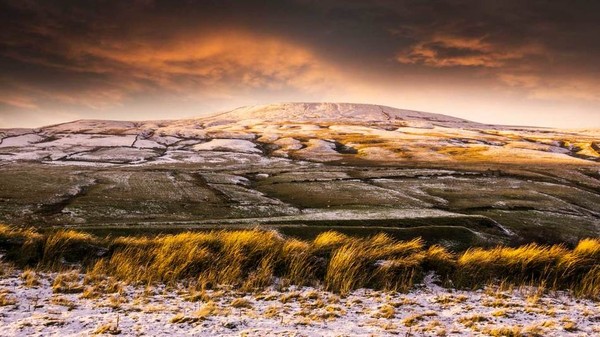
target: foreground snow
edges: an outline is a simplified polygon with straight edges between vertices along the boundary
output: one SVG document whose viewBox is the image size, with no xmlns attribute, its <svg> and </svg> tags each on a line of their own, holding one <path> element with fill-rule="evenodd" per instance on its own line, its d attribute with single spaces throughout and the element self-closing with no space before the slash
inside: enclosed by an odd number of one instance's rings
<svg viewBox="0 0 600 337">
<path fill-rule="evenodd" d="M 283 291 L 273 289 L 254 294 L 242 293 L 231 290 L 208 291 L 201 293 L 180 288 L 121 286 L 120 291 L 95 298 L 83 298 L 82 293 L 53 293 L 51 284 L 56 274 L 36 275 L 40 285 L 27 287 L 19 272 L 13 271 L 0 279 L 0 336 L 83 336 L 106 333 L 136 336 L 217 336 L 368 336 L 377 335 L 426 336 L 468 336 L 505 335 L 511 332 L 511 336 L 591 336 L 600 334 L 600 303 L 587 300 L 575 299 L 564 293 L 541 294 L 535 289 L 522 289 L 510 291 L 491 289 L 469 292 L 443 289 L 430 282 L 406 294 L 402 294 L 368 290 L 359 290 L 344 298 L 333 294 L 309 288 L 290 288 Z"/>
</svg>

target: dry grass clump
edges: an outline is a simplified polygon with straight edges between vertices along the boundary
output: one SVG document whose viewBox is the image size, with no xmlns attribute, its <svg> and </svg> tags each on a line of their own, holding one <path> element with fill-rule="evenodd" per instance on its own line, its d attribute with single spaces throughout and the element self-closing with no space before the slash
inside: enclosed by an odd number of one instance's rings
<svg viewBox="0 0 600 337">
<path fill-rule="evenodd" d="M 546 335 L 544 329 L 542 325 L 534 324 L 529 326 L 528 326 L 523 329 L 523 334 L 528 337 L 542 337 Z"/>
<path fill-rule="evenodd" d="M 99 260 L 92 269 L 95 273 L 112 275 L 127 281 L 137 283 L 148 283 L 157 282 L 172 283 L 177 281 L 194 279 L 200 286 L 209 288 L 219 284 L 239 285 L 248 288 L 256 288 L 270 285 L 276 264 L 279 259 L 283 240 L 277 233 L 254 230 L 243 231 L 195 233 L 189 232 L 173 235 L 165 235 L 150 239 L 125 240 L 119 239 L 113 247 L 110 258 Z"/>
<path fill-rule="evenodd" d="M 358 238 L 331 231 L 321 233 L 312 242 L 282 237 L 278 232 L 255 229 L 251 230 L 192 232 L 152 237 L 124 237 L 100 239 L 91 235 L 69 230 L 57 231 L 42 235 L 30 229 L 21 229 L 0 225 L 0 249 L 6 251 L 5 258 L 14 263 L 56 270 L 63 270 L 74 265 L 86 272 L 86 297 L 118 287 L 116 282 L 108 279 L 146 285 L 157 283 L 173 284 L 182 281 L 199 290 L 225 285 L 237 287 L 244 292 L 272 285 L 276 277 L 282 287 L 292 284 L 299 285 L 323 286 L 328 290 L 344 295 L 362 287 L 406 292 L 427 272 L 432 271 L 440 276 L 443 284 L 471 288 L 500 283 L 506 286 L 543 286 L 548 289 L 569 289 L 579 296 L 600 298 L 600 238 L 582 239 L 573 250 L 561 245 L 546 246 L 534 244 L 517 247 L 473 248 L 461 253 L 454 253 L 439 245 L 425 247 L 423 240 L 397 241 L 385 233 L 366 238 Z"/>
<path fill-rule="evenodd" d="M 15 297 L 11 296 L 7 293 L 3 291 L 0 291 L 0 307 L 2 306 L 6 306 L 13 305 L 17 304 L 17 301 Z"/>
<path fill-rule="evenodd" d="M 180 313 L 171 318 L 170 322 L 174 324 L 183 323 L 195 323 L 201 320 L 202 319 L 198 317 L 186 316 L 184 314 Z"/>
<path fill-rule="evenodd" d="M 490 336 L 497 337 L 524 337 L 521 327 L 515 326 L 498 326 L 494 327 L 483 327 L 482 332 Z"/>
<path fill-rule="evenodd" d="M 58 297 L 52 297 L 51 299 L 51 303 L 55 305 L 58 305 L 66 307 L 68 311 L 70 311 L 76 308 L 77 306 L 74 302 L 66 298 L 61 296 L 56 296 Z"/>
<path fill-rule="evenodd" d="M 447 281 L 450 276 L 452 272 L 456 267 L 456 256 L 444 247 L 439 245 L 432 245 L 426 250 L 425 255 L 422 262 L 424 269 L 434 271 L 441 277 L 443 281 Z"/>
<path fill-rule="evenodd" d="M 570 332 L 575 332 L 575 331 L 579 330 L 576 323 L 570 320 L 565 320 L 562 322 L 562 326 L 565 331 Z"/>
<path fill-rule="evenodd" d="M 327 239 L 323 238 L 322 234 L 317 238 L 320 243 L 311 245 L 310 243 L 294 239 L 290 239 L 285 241 L 282 247 L 281 256 L 281 262 L 284 267 L 283 277 L 292 284 L 304 286 L 310 286 L 315 285 L 320 277 L 324 272 L 326 267 L 321 259 L 315 255 L 315 250 L 323 250 L 323 247 L 330 247 L 331 243 L 327 244 Z"/>
<path fill-rule="evenodd" d="M 422 313 L 417 313 L 407 317 L 402 321 L 405 326 L 410 327 L 411 327 L 417 324 L 417 323 L 426 319 L 426 317 L 433 317 L 438 315 L 434 312 L 430 311 Z"/>
<path fill-rule="evenodd" d="M 267 308 L 263 314 L 264 317 L 268 318 L 272 318 L 278 316 L 279 316 L 280 310 L 282 308 L 272 305 Z"/>
<path fill-rule="evenodd" d="M 104 334 L 117 335 L 121 334 L 121 330 L 119 328 L 119 316 L 117 316 L 116 321 L 115 323 L 101 324 L 94 332 L 94 334 Z"/>
<path fill-rule="evenodd" d="M 9 225 L 0 224 L 0 249 L 5 250 L 5 258 L 15 263 L 20 266 L 24 266 L 36 263 L 42 258 L 44 236 L 29 228 L 25 229 L 8 226 Z"/>
<path fill-rule="evenodd" d="M 546 286 L 552 289 L 570 289 L 583 296 L 596 297 L 600 295 L 599 287 L 600 283 L 600 253 L 600 239 L 583 239 L 572 251 L 561 245 L 545 246 L 531 244 L 515 248 L 505 247 L 498 247 L 490 249 L 477 248 L 469 249 L 458 257 L 454 281 L 456 285 L 467 287 L 476 287 L 502 280 L 506 284 Z"/>
<path fill-rule="evenodd" d="M 284 240 L 277 232 L 273 231 L 245 230 L 247 231 L 218 232 L 219 244 L 213 263 L 214 268 L 201 272 L 198 278 L 199 284 L 213 286 L 219 284 L 226 284 L 241 285 L 242 289 L 246 290 L 264 287 L 272 284 L 275 268 L 281 256 L 281 250 Z"/>
<path fill-rule="evenodd" d="M 85 299 L 93 299 L 98 298 L 103 294 L 94 287 L 88 286 L 86 288 L 85 286 L 80 296 L 80 298 Z"/>
<path fill-rule="evenodd" d="M 283 293 L 279 299 L 281 303 L 289 303 L 296 300 L 301 299 L 301 295 L 299 292 L 295 291 L 291 291 L 289 292 Z"/>
<path fill-rule="evenodd" d="M 557 265 L 561 258 L 567 253 L 567 249 L 561 246 L 551 246 L 547 247 L 534 244 L 530 244 L 518 248 L 502 247 L 498 247 L 491 249 L 476 248 L 467 250 L 457 260 L 458 269 L 462 272 L 465 277 L 458 280 L 463 284 L 469 285 L 469 283 L 474 284 L 488 283 L 500 275 L 505 275 L 513 281 L 523 283 L 545 279 L 553 270 L 552 266 Z"/>
<path fill-rule="evenodd" d="M 346 235 L 333 231 L 328 231 L 319 234 L 312 242 L 313 247 L 317 250 L 333 250 L 350 241 L 351 239 Z"/>
<path fill-rule="evenodd" d="M 596 265 L 581 277 L 581 281 L 573 286 L 572 287 L 576 295 L 582 296 L 586 296 L 592 298 L 600 299 L 600 265 Z"/>
<path fill-rule="evenodd" d="M 394 306 L 386 304 L 382 306 L 379 310 L 374 316 L 374 317 L 379 318 L 379 317 L 389 319 L 394 318 L 396 314 L 396 310 L 395 310 Z"/>
<path fill-rule="evenodd" d="M 468 298 L 467 296 L 463 295 L 454 296 L 452 295 L 442 295 L 440 296 L 436 296 L 434 299 L 435 303 L 438 303 L 443 305 L 456 304 L 465 302 Z"/>
<path fill-rule="evenodd" d="M 209 251 L 203 247 L 209 235 L 201 233 L 183 233 L 178 235 L 160 236 L 153 239 L 147 238 L 118 238 L 111 247 L 112 253 L 109 259 L 102 259 L 97 262 L 92 269 L 95 274 L 108 274 L 127 281 L 139 283 L 156 282 L 170 282 L 195 275 L 210 262 Z"/>
<path fill-rule="evenodd" d="M 204 305 L 197 311 L 193 314 L 197 317 L 201 319 L 204 319 L 212 315 L 216 312 L 218 308 L 214 301 L 209 301 Z"/>
<path fill-rule="evenodd" d="M 509 311 L 505 309 L 499 309 L 492 312 L 491 315 L 495 317 L 510 317 L 510 315 L 511 315 Z"/>
<path fill-rule="evenodd" d="M 101 246 L 103 243 L 97 238 L 91 235 L 71 230 L 61 230 L 45 234 L 41 234 L 30 228 L 23 228 L 11 227 L 4 225 L 0 225 L 0 249 L 6 250 L 6 259 L 11 261 L 22 267 L 28 266 L 41 265 L 48 268 L 62 268 L 66 265 L 81 264 L 86 262 L 99 256 L 101 252 L 105 250 Z"/>
<path fill-rule="evenodd" d="M 243 298 L 235 298 L 230 304 L 231 307 L 239 309 L 243 308 L 247 309 L 251 309 L 253 307 L 251 302 L 247 299 Z"/>
<path fill-rule="evenodd" d="M 200 290 L 201 291 L 192 290 L 187 294 L 184 297 L 185 300 L 191 302 L 200 302 L 200 301 L 204 302 L 208 302 L 210 299 L 210 297 L 204 289 Z"/>
<path fill-rule="evenodd" d="M 81 293 L 84 289 L 81 283 L 80 276 L 80 272 L 73 270 L 72 271 L 60 273 L 56 276 L 52 284 L 52 289 L 54 293 L 61 293 L 66 294 Z"/>
<path fill-rule="evenodd" d="M 94 258 L 89 254 L 93 247 L 97 247 L 99 242 L 96 238 L 89 234 L 78 232 L 71 230 L 60 230 L 46 236 L 41 263 L 47 266 L 54 267 L 59 267 L 66 263 L 84 263 L 85 259 Z"/>
<path fill-rule="evenodd" d="M 460 317 L 458 320 L 458 322 L 466 326 L 467 327 L 472 327 L 474 324 L 483 322 L 487 322 L 489 319 L 479 314 L 475 314 L 475 315 Z"/>
<path fill-rule="evenodd" d="M 194 312 L 189 315 L 185 315 L 181 313 L 177 314 L 171 319 L 171 323 L 177 324 L 178 323 L 187 323 L 191 324 L 199 322 L 206 319 L 211 316 L 216 315 L 229 315 L 232 310 L 228 309 L 219 308 L 217 304 L 213 301 L 209 301 L 198 310 Z"/>
<path fill-rule="evenodd" d="M 39 278 L 36 272 L 30 269 L 27 269 L 22 272 L 20 276 L 23 281 L 23 284 L 27 287 L 35 287 L 39 285 L 40 283 Z"/>
<path fill-rule="evenodd" d="M 577 245 L 573 250 L 573 253 L 579 255 L 588 257 L 594 259 L 600 259 L 600 239 L 587 238 L 580 241 Z"/>
<path fill-rule="evenodd" d="M 411 287 L 419 274 L 421 262 L 424 258 L 423 247 L 423 242 L 419 239 L 406 242 L 397 242 L 384 234 L 379 234 L 373 237 L 365 239 L 354 239 L 335 250 L 330 260 L 325 277 L 325 285 L 327 289 L 345 294 L 355 289 L 366 287 L 393 290 L 406 290 Z"/>
</svg>

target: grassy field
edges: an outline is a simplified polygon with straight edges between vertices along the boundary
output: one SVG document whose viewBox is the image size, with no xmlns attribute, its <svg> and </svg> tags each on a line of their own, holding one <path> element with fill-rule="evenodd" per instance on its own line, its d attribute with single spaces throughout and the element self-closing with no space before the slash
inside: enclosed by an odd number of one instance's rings
<svg viewBox="0 0 600 337">
<path fill-rule="evenodd" d="M 539 166 L 455 164 L 451 166 L 413 163 L 407 167 L 363 166 L 358 161 L 352 165 L 327 165 L 291 162 L 282 166 L 250 166 L 244 169 L 217 165 L 211 170 L 192 164 L 125 166 L 58 166 L 31 163 L 4 164 L 0 172 L 0 220 L 13 225 L 31 225 L 41 228 L 73 226 L 94 232 L 132 232 L 137 231 L 170 232 L 188 229 L 238 228 L 259 225 L 280 230 L 288 234 L 310 239 L 322 232 L 332 229 L 358 236 L 371 234 L 382 230 L 399 239 L 422 236 L 428 244 L 441 243 L 449 247 L 462 248 L 470 245 L 521 244 L 530 242 L 575 244 L 580 238 L 600 236 L 600 181 L 595 167 Z"/>
</svg>

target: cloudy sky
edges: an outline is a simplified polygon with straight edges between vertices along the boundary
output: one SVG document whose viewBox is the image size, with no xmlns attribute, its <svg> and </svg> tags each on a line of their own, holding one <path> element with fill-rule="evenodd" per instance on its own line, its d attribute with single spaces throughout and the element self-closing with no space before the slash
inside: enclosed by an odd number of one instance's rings
<svg viewBox="0 0 600 337">
<path fill-rule="evenodd" d="M 49 1 L 27 0 L 0 0 L 0 127 L 37 126 L 83 118 L 118 119 L 167 119 L 196 116 L 246 105 L 296 101 L 316 101 L 374 103 L 409 109 L 448 114 L 482 122 L 506 124 L 570 127 L 600 127 L 600 1 L 588 0 L 540 1 L 532 0 L 475 1 L 379 0 L 166 1 L 158 0 Z"/>
</svg>

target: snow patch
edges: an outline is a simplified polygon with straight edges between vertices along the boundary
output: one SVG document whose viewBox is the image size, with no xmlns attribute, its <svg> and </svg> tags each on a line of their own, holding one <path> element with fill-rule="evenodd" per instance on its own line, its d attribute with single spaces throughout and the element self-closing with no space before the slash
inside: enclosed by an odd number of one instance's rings
<svg viewBox="0 0 600 337">
<path fill-rule="evenodd" d="M 262 151 L 256 148 L 256 145 L 250 141 L 237 139 L 213 139 L 208 142 L 199 144 L 193 146 L 193 149 L 197 151 L 224 151 L 231 152 L 254 153 L 262 153 Z"/>
<path fill-rule="evenodd" d="M 3 138 L 0 144 L 0 148 L 11 147 L 21 147 L 26 146 L 37 143 L 45 139 L 45 138 L 37 134 L 26 134 L 22 135 Z"/>
</svg>

